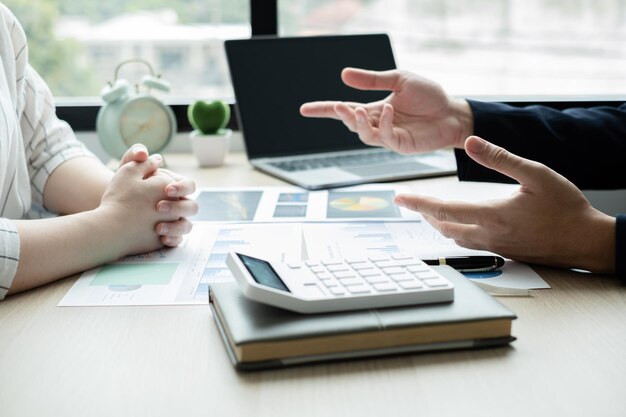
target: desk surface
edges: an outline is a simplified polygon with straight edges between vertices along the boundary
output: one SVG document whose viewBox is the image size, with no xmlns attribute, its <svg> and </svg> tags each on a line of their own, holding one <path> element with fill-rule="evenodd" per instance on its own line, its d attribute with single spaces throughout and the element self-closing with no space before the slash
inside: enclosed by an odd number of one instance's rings
<svg viewBox="0 0 626 417">
<path fill-rule="evenodd" d="M 57 303 L 76 280 L 74 276 L 29 292 L 13 296 L 0 303 L 0 416 L 13 416 L 273 416 L 382 416 L 386 415 L 515 416 L 622 416 L 626 415 L 626 288 L 613 278 L 538 267 L 537 272 L 554 287 L 550 290 L 534 291 L 531 297 L 498 299 L 519 315 L 513 326 L 513 334 L 519 338 L 510 347 L 486 350 L 446 352 L 323 364 L 249 374 L 236 374 L 229 362 L 207 306 L 56 308 Z M 195 178 L 200 186 L 280 185 L 284 183 L 250 169 L 242 155 L 230 155 L 223 168 L 199 170 L 189 155 L 166 155 L 169 168 Z M 421 181 L 456 181 L 453 177 Z"/>
</svg>

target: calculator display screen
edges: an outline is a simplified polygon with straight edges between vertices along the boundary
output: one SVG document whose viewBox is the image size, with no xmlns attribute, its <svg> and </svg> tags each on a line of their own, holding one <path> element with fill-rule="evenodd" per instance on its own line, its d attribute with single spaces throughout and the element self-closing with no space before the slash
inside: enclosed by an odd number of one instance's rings
<svg viewBox="0 0 626 417">
<path fill-rule="evenodd" d="M 287 292 L 290 292 L 288 288 L 277 274 L 273 268 L 268 262 L 241 254 L 237 254 L 241 261 L 255 281 L 259 284 Z"/>
</svg>

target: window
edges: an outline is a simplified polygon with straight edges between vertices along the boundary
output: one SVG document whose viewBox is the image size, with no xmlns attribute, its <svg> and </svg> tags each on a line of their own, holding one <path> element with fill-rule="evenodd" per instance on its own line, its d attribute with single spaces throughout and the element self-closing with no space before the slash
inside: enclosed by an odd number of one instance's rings
<svg viewBox="0 0 626 417">
<path fill-rule="evenodd" d="M 542 95 L 617 95 L 626 93 L 626 0 L 311 0 L 278 0 L 280 35 L 381 32 L 387 32 L 392 39 L 398 67 L 408 69 L 441 83 L 451 93 L 461 95 L 533 96 Z"/>
<path fill-rule="evenodd" d="M 168 72 L 172 71 L 181 72 L 185 68 L 184 55 L 183 51 L 188 48 L 184 45 L 179 45 L 181 46 L 175 47 L 161 48 L 158 54 L 158 58 L 159 66 L 162 70 Z M 177 77 L 176 79 L 181 79 Z"/>
<path fill-rule="evenodd" d="M 88 101 L 99 102 L 100 91 L 107 81 L 112 81 L 115 68 L 121 61 L 131 58 L 145 58 L 172 86 L 170 96 L 181 99 L 193 97 L 232 97 L 222 44 L 224 39 L 250 37 L 250 11 L 249 0 L 114 0 L 4 0 L 5 5 L 16 15 L 24 27 L 28 37 L 31 63 L 48 83 L 60 104 L 67 97 L 81 97 Z M 138 65 L 119 74 L 125 78 L 140 78 L 147 69 Z"/>
<path fill-rule="evenodd" d="M 29 40 L 31 63 L 46 79 L 57 99 L 57 113 L 77 130 L 93 130 L 100 102 L 99 93 L 106 82 L 112 81 L 116 64 L 131 57 L 148 60 L 173 87 L 165 99 L 173 104 L 180 129 L 189 129 L 185 104 L 198 97 L 233 99 L 222 40 L 260 34 L 292 35 L 341 33 L 388 32 L 391 37 L 399 67 L 409 69 L 440 82 L 450 93 L 467 96 L 517 97 L 513 101 L 536 100 L 539 95 L 606 96 L 605 104 L 615 104 L 626 92 L 626 0 L 177 0 L 3 0 L 23 24 Z M 125 68 L 121 76 L 130 80 L 139 79 L 147 70 L 139 65 Z M 551 105 L 560 106 L 565 103 L 552 99 Z M 582 105 L 598 102 L 578 101 Z"/>
</svg>

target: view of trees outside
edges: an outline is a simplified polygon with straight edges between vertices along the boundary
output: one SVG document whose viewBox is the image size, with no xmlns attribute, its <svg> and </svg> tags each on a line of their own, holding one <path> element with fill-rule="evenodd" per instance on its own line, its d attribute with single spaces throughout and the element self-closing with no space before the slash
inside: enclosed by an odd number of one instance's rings
<svg viewBox="0 0 626 417">
<path fill-rule="evenodd" d="M 146 59 L 162 77 L 173 85 L 169 97 L 188 98 L 229 97 L 233 95 L 223 49 L 223 39 L 250 37 L 249 0 L 243 0 L 52 0 L 1 0 L 18 18 L 25 30 L 29 43 L 29 54 L 31 63 L 49 84 L 54 94 L 62 100 L 79 96 L 81 101 L 99 101 L 99 93 L 103 86 L 113 79 L 116 66 L 124 60 L 132 58 Z M 120 76 L 136 83 L 148 70 L 143 65 L 129 64 L 120 69 Z"/>
<path fill-rule="evenodd" d="M 465 96 L 506 95 L 624 95 L 626 91 L 626 0 L 279 0 L 279 19 L 282 35 L 385 32 L 391 37 L 398 66 L 438 81 L 451 93 Z"/>
<path fill-rule="evenodd" d="M 280 35 L 387 32 L 391 37 L 398 65 L 440 82 L 453 94 L 473 96 L 498 95 L 622 95 L 626 93 L 626 0 L 278 0 Z M 47 81 L 58 98 L 78 97 L 82 100 L 99 101 L 98 95 L 105 82 L 112 81 L 115 67 L 127 58 L 147 59 L 163 77 L 171 82 L 174 101 L 200 97 L 233 97 L 223 50 L 223 39 L 250 37 L 249 0 L 0 0 L 16 14 L 28 35 L 31 63 Z M 139 65 L 125 66 L 120 76 L 136 82 L 147 69 Z"/>
<path fill-rule="evenodd" d="M 55 35 L 55 26 L 58 21 L 60 14 L 56 0 L 1 0 L 5 5 L 15 14 L 24 28 L 28 39 L 29 49 L 29 58 L 31 63 L 45 78 L 56 94 L 61 95 L 72 95 L 78 93 L 83 88 L 87 86 L 87 90 L 94 91 L 96 81 L 88 69 L 80 67 L 74 64 L 75 57 L 83 51 L 81 45 L 71 40 L 58 40 Z"/>
</svg>

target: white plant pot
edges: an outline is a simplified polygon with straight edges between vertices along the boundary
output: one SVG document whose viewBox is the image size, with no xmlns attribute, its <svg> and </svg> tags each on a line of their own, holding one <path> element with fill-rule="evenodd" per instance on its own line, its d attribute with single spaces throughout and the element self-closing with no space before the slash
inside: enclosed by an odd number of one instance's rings
<svg viewBox="0 0 626 417">
<path fill-rule="evenodd" d="M 232 134 L 232 130 L 228 129 L 222 129 L 219 134 L 201 134 L 198 130 L 194 130 L 190 135 L 190 139 L 192 150 L 196 157 L 200 167 L 213 167 L 220 166 L 224 163 L 225 157 L 229 149 Z"/>
</svg>

